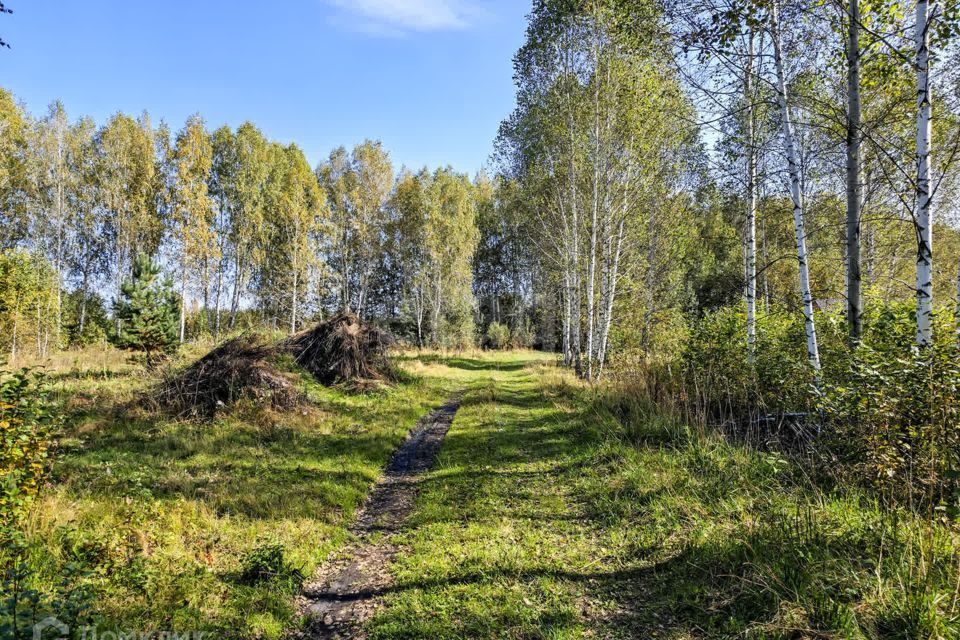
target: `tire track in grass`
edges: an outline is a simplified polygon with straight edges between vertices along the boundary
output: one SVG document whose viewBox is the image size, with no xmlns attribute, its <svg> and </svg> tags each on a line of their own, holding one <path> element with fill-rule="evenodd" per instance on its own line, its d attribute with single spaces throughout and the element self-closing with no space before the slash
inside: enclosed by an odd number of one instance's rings
<svg viewBox="0 0 960 640">
<path fill-rule="evenodd" d="M 381 480 L 376 483 L 351 530 L 358 540 L 347 547 L 332 560 L 321 566 L 304 588 L 299 604 L 306 624 L 291 637 L 315 640 L 362 637 L 362 624 L 375 613 L 381 595 L 391 584 L 390 563 L 397 552 L 396 546 L 389 541 L 390 534 L 398 532 L 413 508 L 420 477 L 433 466 L 437 453 L 459 407 L 460 399 L 458 394 L 440 408 L 423 417 L 391 459 Z"/>
</svg>

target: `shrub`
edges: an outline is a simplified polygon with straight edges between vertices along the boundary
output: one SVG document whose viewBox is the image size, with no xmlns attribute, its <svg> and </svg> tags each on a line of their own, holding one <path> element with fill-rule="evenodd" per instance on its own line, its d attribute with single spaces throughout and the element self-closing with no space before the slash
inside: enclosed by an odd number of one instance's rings
<svg viewBox="0 0 960 640">
<path fill-rule="evenodd" d="M 15 526 L 25 513 L 31 502 L 40 490 L 46 470 L 51 438 L 54 432 L 61 423 L 62 417 L 50 400 L 50 389 L 42 374 L 22 370 L 13 374 L 0 374 L 0 527 L 5 528 Z"/>
<path fill-rule="evenodd" d="M 514 331 L 511 340 L 511 345 L 515 348 L 529 349 L 533 347 L 536 337 L 529 318 L 525 318 Z"/>
<path fill-rule="evenodd" d="M 511 334 L 508 326 L 497 322 L 493 322 L 488 326 L 486 334 L 487 342 L 490 348 L 499 350 L 509 347 Z"/>
<path fill-rule="evenodd" d="M 88 293 L 78 290 L 66 295 L 64 299 L 64 325 L 66 329 L 67 345 L 71 347 L 82 347 L 105 342 L 112 329 L 111 324 L 103 298 L 95 293 Z"/>
<path fill-rule="evenodd" d="M 244 555 L 241 562 L 242 568 L 238 579 L 242 584 L 253 585 L 266 581 L 283 580 L 294 582 L 298 585 L 303 581 L 303 573 L 287 561 L 284 545 L 276 543 L 261 543 Z"/>
<path fill-rule="evenodd" d="M 649 408 L 691 425 L 716 429 L 763 447 L 779 446 L 802 452 L 826 479 L 876 488 L 892 502 L 938 508 L 960 517 L 960 398 L 960 361 L 953 318 L 942 314 L 936 320 L 936 344 L 920 351 L 914 345 L 915 320 L 911 303 L 871 301 L 867 308 L 862 339 L 855 349 L 849 345 L 842 309 L 817 313 L 822 368 L 818 387 L 807 361 L 803 320 L 799 314 L 773 309 L 758 318 L 755 361 L 747 363 L 744 312 L 733 307 L 717 310 L 692 323 L 684 346 L 675 357 L 645 357 L 616 372 L 621 383 L 615 392 L 630 398 L 612 402 L 615 412 L 623 417 L 649 412 Z"/>
</svg>

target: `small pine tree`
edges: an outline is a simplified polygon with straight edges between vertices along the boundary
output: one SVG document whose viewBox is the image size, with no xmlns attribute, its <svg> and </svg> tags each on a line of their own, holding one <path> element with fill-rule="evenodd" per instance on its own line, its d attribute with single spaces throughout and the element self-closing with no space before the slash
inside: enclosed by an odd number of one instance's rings
<svg viewBox="0 0 960 640">
<path fill-rule="evenodd" d="M 122 299 L 115 304 L 115 313 L 120 322 L 116 342 L 117 346 L 124 349 L 144 352 L 148 368 L 157 363 L 157 357 L 174 353 L 178 346 L 178 321 L 179 299 L 173 290 L 173 285 L 169 278 L 161 279 L 160 267 L 142 254 L 135 261 L 132 279 L 124 283 L 121 288 Z"/>
</svg>

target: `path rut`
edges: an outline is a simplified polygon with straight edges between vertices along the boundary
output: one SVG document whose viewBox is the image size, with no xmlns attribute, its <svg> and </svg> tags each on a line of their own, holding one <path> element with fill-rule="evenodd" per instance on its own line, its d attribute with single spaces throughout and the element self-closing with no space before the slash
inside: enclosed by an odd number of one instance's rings
<svg viewBox="0 0 960 640">
<path fill-rule="evenodd" d="M 296 637 L 311 640 L 326 640 L 363 637 L 362 626 L 375 612 L 380 595 L 391 583 L 389 566 L 398 549 L 390 540 L 389 534 L 399 531 L 413 508 L 420 476 L 431 468 L 460 403 L 459 397 L 454 397 L 444 405 L 423 417 L 391 459 L 381 480 L 377 482 L 350 531 L 358 538 L 321 567 L 305 586 L 300 604 L 306 623 Z M 374 538 L 375 533 L 388 534 Z"/>
</svg>

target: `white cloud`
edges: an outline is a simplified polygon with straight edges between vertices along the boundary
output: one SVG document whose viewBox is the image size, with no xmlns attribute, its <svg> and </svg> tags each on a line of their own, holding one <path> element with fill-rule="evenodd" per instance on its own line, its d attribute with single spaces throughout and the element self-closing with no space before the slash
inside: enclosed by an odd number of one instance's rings
<svg viewBox="0 0 960 640">
<path fill-rule="evenodd" d="M 394 33 L 398 31 L 433 31 L 462 29 L 468 26 L 473 18 L 479 14 L 478 10 L 463 0 L 327 0 L 343 14 L 336 20 L 341 24 L 345 23 L 361 31 L 373 33 Z"/>
</svg>

